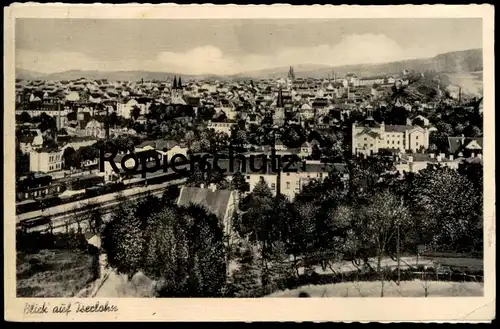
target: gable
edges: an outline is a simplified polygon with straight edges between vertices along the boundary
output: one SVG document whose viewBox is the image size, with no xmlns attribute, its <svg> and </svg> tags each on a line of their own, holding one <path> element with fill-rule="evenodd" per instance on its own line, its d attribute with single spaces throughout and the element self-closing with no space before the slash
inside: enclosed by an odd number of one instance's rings
<svg viewBox="0 0 500 329">
<path fill-rule="evenodd" d="M 477 150 L 481 150 L 482 148 L 476 140 L 472 140 L 468 145 L 467 143 L 466 149 Z"/>
<path fill-rule="evenodd" d="M 418 126 L 414 126 L 409 132 L 410 136 L 412 134 L 418 133 L 422 134 L 424 133 L 424 129 L 423 128 Z"/>
</svg>

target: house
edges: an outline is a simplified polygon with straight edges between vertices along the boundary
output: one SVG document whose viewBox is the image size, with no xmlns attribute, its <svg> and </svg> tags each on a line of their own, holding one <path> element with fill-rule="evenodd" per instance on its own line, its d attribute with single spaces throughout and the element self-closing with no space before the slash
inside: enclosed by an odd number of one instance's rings
<svg viewBox="0 0 500 329">
<path fill-rule="evenodd" d="M 384 84 L 385 80 L 385 77 L 383 76 L 375 76 L 371 77 L 363 77 L 359 79 L 359 86 L 370 86 L 374 84 L 378 84 L 380 85 Z"/>
<path fill-rule="evenodd" d="M 260 125 L 262 120 L 262 116 L 258 113 L 251 113 L 247 115 L 245 119 L 245 124 L 247 128 L 252 124 L 256 125 Z"/>
<path fill-rule="evenodd" d="M 449 145 L 448 152 L 453 155 L 457 157 L 471 158 L 478 157 L 482 157 L 483 151 L 483 138 L 473 137 L 468 137 L 463 136 L 459 137 L 448 137 L 448 141 Z"/>
<path fill-rule="evenodd" d="M 136 146 L 134 151 L 135 153 L 151 150 L 156 150 L 161 156 L 162 162 L 165 156 L 167 157 L 168 161 L 175 155 L 183 155 L 187 157 L 187 153 L 188 149 L 183 143 L 179 143 L 175 141 L 169 141 L 159 139 L 161 140 L 146 141 Z"/>
<path fill-rule="evenodd" d="M 62 170 L 64 165 L 63 150 L 59 148 L 41 148 L 41 149 L 30 151 L 30 171 L 35 172 L 42 172 L 46 173 L 51 172 Z"/>
<path fill-rule="evenodd" d="M 81 136 L 83 137 L 77 136 L 72 136 L 64 146 L 62 147 L 63 151 L 68 148 L 72 147 L 75 151 L 79 149 L 79 148 L 86 147 L 93 145 L 97 143 L 97 139 L 95 137 L 89 136 Z"/>
<path fill-rule="evenodd" d="M 409 116 L 407 119 L 407 125 L 419 125 L 423 127 L 430 127 L 430 121 L 425 117 L 419 114 L 411 118 Z M 435 128 L 432 130 L 436 130 Z"/>
<path fill-rule="evenodd" d="M 239 166 L 237 171 L 241 172 L 246 181 L 249 185 L 251 192 L 262 179 L 269 187 L 273 195 L 276 195 L 278 192 L 286 196 L 291 200 L 313 179 L 320 180 L 326 178 L 333 166 L 341 174 L 344 180 L 346 172 L 344 164 L 329 164 L 318 161 L 306 161 L 294 164 L 288 168 L 294 170 L 286 172 L 281 172 L 278 176 L 277 168 L 273 169 L 270 158 L 265 167 L 261 158 L 256 157 L 253 164 L 255 169 L 262 169 L 257 171 L 251 170 L 250 165 Z M 232 172 L 227 179 L 232 180 Z M 286 165 L 283 161 L 282 168 Z"/>
<path fill-rule="evenodd" d="M 136 107 L 140 109 L 140 115 L 144 115 L 147 114 L 149 107 L 149 103 L 141 103 L 135 99 L 130 99 L 125 103 L 118 102 L 117 105 L 116 111 L 118 116 L 121 116 L 127 119 L 131 119 L 131 111 Z"/>
<path fill-rule="evenodd" d="M 352 130 L 352 150 L 353 154 L 360 154 L 369 155 L 378 153 L 380 149 L 393 149 L 398 150 L 403 153 L 407 150 L 414 152 L 429 148 L 429 139 L 431 128 L 409 125 L 385 125 L 383 121 L 380 125 L 372 120 L 368 120 L 363 124 L 353 123 Z"/>
<path fill-rule="evenodd" d="M 312 147 L 310 143 L 306 142 L 305 142 L 300 146 L 300 150 L 298 155 L 302 157 L 306 157 L 311 155 L 312 153 Z"/>
<path fill-rule="evenodd" d="M 177 206 L 188 206 L 191 204 L 199 205 L 205 207 L 209 213 L 215 214 L 222 224 L 223 224 L 225 235 L 230 237 L 232 234 L 232 217 L 237 208 L 235 191 L 218 189 L 214 183 L 209 186 L 193 187 L 182 186 L 177 202 Z"/>
<path fill-rule="evenodd" d="M 147 120 L 145 116 L 141 115 L 137 118 L 136 122 L 143 125 L 147 123 Z"/>
<path fill-rule="evenodd" d="M 85 135 L 87 136 L 91 136 L 93 137 L 102 139 L 106 137 L 106 131 L 104 127 L 104 124 L 94 119 L 91 119 L 85 126 Z"/>
<path fill-rule="evenodd" d="M 231 133 L 232 127 L 236 125 L 236 123 L 220 122 L 213 122 L 209 121 L 206 128 L 213 129 L 217 132 L 225 133 L 226 135 L 231 136 Z"/>
<path fill-rule="evenodd" d="M 43 136 L 40 132 L 40 134 L 23 136 L 18 139 L 21 152 L 25 154 L 29 154 L 31 151 L 36 150 L 42 147 L 43 145 Z"/>
<path fill-rule="evenodd" d="M 461 160 L 455 158 L 451 154 L 448 158 L 443 153 L 435 155 L 437 154 L 422 154 L 402 155 L 395 163 L 396 170 L 401 174 L 404 172 L 410 172 L 415 173 L 428 167 L 428 165 L 437 165 L 444 166 L 448 167 L 452 169 L 458 169 Z"/>
</svg>

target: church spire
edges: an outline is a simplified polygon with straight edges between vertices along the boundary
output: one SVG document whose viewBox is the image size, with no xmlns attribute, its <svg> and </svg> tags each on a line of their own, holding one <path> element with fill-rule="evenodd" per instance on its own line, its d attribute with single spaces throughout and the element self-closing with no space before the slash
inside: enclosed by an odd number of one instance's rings
<svg viewBox="0 0 500 329">
<path fill-rule="evenodd" d="M 282 90 L 281 86 L 278 93 L 277 106 L 278 108 L 282 108 L 284 107 L 282 91 Z"/>
<path fill-rule="evenodd" d="M 290 66 L 288 74 L 288 78 L 293 80 L 294 78 L 295 80 L 295 75 L 294 70 L 292 66 Z"/>
<path fill-rule="evenodd" d="M 173 90 L 177 89 L 177 78 L 178 77 L 174 76 L 173 84 L 172 88 Z"/>
<path fill-rule="evenodd" d="M 182 82 L 181 77 L 178 78 L 177 87 L 178 89 L 182 89 L 183 87 L 182 86 Z"/>
</svg>

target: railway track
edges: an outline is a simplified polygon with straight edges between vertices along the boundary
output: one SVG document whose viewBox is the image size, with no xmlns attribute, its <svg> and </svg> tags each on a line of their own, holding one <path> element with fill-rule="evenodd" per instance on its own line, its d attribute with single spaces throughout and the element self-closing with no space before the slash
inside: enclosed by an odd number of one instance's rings
<svg viewBox="0 0 500 329">
<path fill-rule="evenodd" d="M 119 192 L 112 195 L 108 195 L 96 197 L 84 201 L 87 202 L 76 202 L 71 206 L 66 205 L 65 210 L 57 212 L 56 210 L 49 212 L 40 212 L 40 211 L 24 214 L 30 216 L 16 216 L 16 227 L 20 229 L 24 227 L 27 221 L 35 221 L 47 218 L 47 222 L 43 222 L 39 225 L 34 225 L 28 228 L 28 231 L 43 231 L 49 229 L 57 231 L 63 228 L 72 227 L 78 222 L 81 217 L 98 207 L 106 220 L 113 211 L 123 200 L 117 199 Z M 146 189 L 132 193 L 124 193 L 123 196 L 129 201 L 134 201 L 145 197 L 149 195 L 157 196 L 161 196 L 167 186 L 184 184 L 185 178 L 180 180 L 159 184 L 156 186 L 151 186 Z M 107 197 L 102 199 L 99 203 L 99 197 Z"/>
</svg>

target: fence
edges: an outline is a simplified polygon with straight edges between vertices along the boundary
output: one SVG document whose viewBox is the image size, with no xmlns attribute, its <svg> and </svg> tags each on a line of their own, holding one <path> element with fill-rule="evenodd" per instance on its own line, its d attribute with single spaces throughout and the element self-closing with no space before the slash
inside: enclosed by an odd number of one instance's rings
<svg viewBox="0 0 500 329">
<path fill-rule="evenodd" d="M 483 282 L 483 271 L 461 271 L 455 270 L 443 271 L 439 269 L 431 268 L 415 268 L 411 269 L 400 270 L 399 277 L 397 270 L 393 269 L 386 269 L 380 272 L 374 271 L 353 271 L 334 274 L 319 274 L 315 272 L 308 274 L 303 274 L 298 277 L 289 277 L 277 283 L 281 288 L 294 289 L 306 285 L 317 285 L 332 284 L 344 282 L 369 281 L 378 281 L 382 279 L 385 281 L 398 281 L 398 277 L 401 281 L 421 280 L 436 281 L 469 282 Z"/>
</svg>

